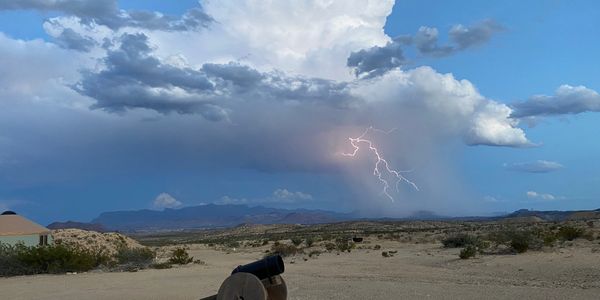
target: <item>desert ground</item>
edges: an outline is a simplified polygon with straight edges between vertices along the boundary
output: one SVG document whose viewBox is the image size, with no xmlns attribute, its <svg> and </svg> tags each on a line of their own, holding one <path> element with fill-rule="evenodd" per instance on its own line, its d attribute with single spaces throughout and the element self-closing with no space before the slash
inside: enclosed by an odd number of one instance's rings
<svg viewBox="0 0 600 300">
<path fill-rule="evenodd" d="M 367 235 L 351 252 L 325 251 L 309 258 L 307 252 L 284 258 L 286 269 L 283 275 L 288 287 L 288 299 L 565 299 L 598 299 L 600 292 L 600 245 L 596 238 L 592 241 L 579 239 L 559 246 L 518 254 L 502 254 L 480 255 L 470 259 L 458 259 L 458 248 L 444 248 L 441 243 L 434 240 L 422 239 L 390 238 L 386 235 Z M 194 243 L 185 245 L 192 256 L 205 262 L 204 264 L 191 264 L 162 270 L 146 269 L 135 272 L 116 272 L 96 271 L 78 274 L 58 275 L 43 275 L 0 278 L 0 290 L 4 299 L 198 299 L 215 294 L 223 280 L 229 275 L 234 267 L 259 259 L 270 249 L 270 245 L 247 246 L 243 241 L 238 249 L 211 243 Z M 159 253 L 167 253 L 172 246 L 155 246 Z M 398 251 L 390 257 L 382 257 L 382 251 Z M 290 229 L 280 228 L 282 232 Z"/>
</svg>

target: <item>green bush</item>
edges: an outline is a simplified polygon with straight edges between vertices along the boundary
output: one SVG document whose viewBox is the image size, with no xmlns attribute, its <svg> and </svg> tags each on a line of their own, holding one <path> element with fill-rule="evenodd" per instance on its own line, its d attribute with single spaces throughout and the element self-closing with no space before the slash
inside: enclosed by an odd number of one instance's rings
<svg viewBox="0 0 600 300">
<path fill-rule="evenodd" d="M 15 246 L 0 244 L 0 276 L 5 276 L 26 275 L 48 273 L 82 272 L 90 270 L 108 262 L 109 259 L 101 252 L 96 253 L 78 248 L 71 248 L 61 245 L 51 245 L 45 246 L 27 247 L 22 244 L 18 244 Z"/>
<path fill-rule="evenodd" d="M 571 241 L 577 238 L 579 238 L 583 236 L 584 232 L 584 230 L 582 229 L 566 225 L 561 227 L 560 228 L 558 232 L 558 236 L 563 240 Z"/>
<path fill-rule="evenodd" d="M 172 251 L 171 256 L 169 259 L 169 263 L 173 264 L 177 264 L 184 265 L 192 262 L 194 257 L 190 257 L 189 254 L 185 248 L 177 248 Z"/>
<path fill-rule="evenodd" d="M 476 245 L 478 241 L 478 238 L 467 234 L 457 234 L 446 237 L 442 242 L 445 248 L 460 248 L 465 247 L 469 245 Z"/>
<path fill-rule="evenodd" d="M 118 264 L 122 265 L 126 265 L 138 267 L 146 267 L 150 265 L 154 260 L 155 252 L 148 248 L 135 248 L 119 247 L 116 257 Z"/>
<path fill-rule="evenodd" d="M 300 252 L 300 251 L 297 247 L 293 245 L 279 244 L 274 244 L 271 248 L 271 252 L 267 255 L 277 254 L 281 255 L 283 257 L 292 256 Z"/>
<path fill-rule="evenodd" d="M 229 241 L 225 243 L 225 246 L 229 248 L 240 248 L 241 245 L 239 241 Z"/>
<path fill-rule="evenodd" d="M 155 269 L 168 269 L 172 268 L 172 266 L 171 264 L 167 262 L 162 262 L 164 263 L 155 263 L 149 266 Z"/>
<path fill-rule="evenodd" d="M 552 247 L 557 240 L 557 235 L 551 232 L 547 232 L 543 237 L 543 240 L 544 246 L 548 247 Z"/>
<path fill-rule="evenodd" d="M 306 239 L 305 242 L 306 246 L 308 247 L 312 247 L 313 243 L 314 245 L 314 239 L 310 237 Z"/>
<path fill-rule="evenodd" d="M 530 241 L 531 237 L 529 234 L 523 233 L 515 233 L 512 237 L 510 244 L 511 248 L 518 253 L 523 253 L 527 251 L 530 247 Z"/>
<path fill-rule="evenodd" d="M 324 246 L 327 251 L 330 252 L 336 249 L 336 245 L 334 243 L 328 242 L 327 244 L 326 242 Z"/>
<path fill-rule="evenodd" d="M 351 252 L 351 248 L 352 250 L 355 246 L 355 244 L 351 242 L 346 238 L 338 238 L 340 239 L 336 239 L 336 243 L 335 245 L 337 250 L 341 252 Z"/>
<path fill-rule="evenodd" d="M 465 248 L 460 251 L 459 255 L 460 259 L 467 259 L 472 257 L 476 255 L 477 251 L 477 250 L 476 246 L 472 245 L 467 245 Z"/>
<path fill-rule="evenodd" d="M 301 244 L 302 244 L 303 240 L 300 238 L 292 238 L 291 241 L 293 245 L 297 247 L 298 246 Z"/>
</svg>

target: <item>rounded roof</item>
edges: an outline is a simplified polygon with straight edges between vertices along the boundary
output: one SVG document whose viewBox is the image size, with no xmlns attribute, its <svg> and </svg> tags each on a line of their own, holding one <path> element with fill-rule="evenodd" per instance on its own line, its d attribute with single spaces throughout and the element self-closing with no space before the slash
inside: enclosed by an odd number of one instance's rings
<svg viewBox="0 0 600 300">
<path fill-rule="evenodd" d="M 49 229 L 38 224 L 19 215 L 14 214 L 6 214 L 4 213 L 0 215 L 0 236 L 28 235 L 39 234 L 50 234 L 51 232 Z"/>
</svg>

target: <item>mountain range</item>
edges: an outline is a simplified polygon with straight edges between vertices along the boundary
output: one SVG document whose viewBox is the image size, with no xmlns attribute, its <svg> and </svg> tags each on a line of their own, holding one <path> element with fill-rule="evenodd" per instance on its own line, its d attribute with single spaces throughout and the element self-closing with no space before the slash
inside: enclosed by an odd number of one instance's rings
<svg viewBox="0 0 600 300">
<path fill-rule="evenodd" d="M 104 212 L 92 221 L 92 223 L 100 224 L 111 230 L 130 231 L 142 231 L 206 228 L 225 227 L 230 227 L 245 223 L 256 224 L 307 224 L 328 223 L 345 220 L 353 219 L 353 215 L 320 210 L 271 208 L 260 206 L 207 204 L 206 205 L 186 207 L 178 209 L 166 209 L 162 211 L 150 210 Z"/>
<path fill-rule="evenodd" d="M 340 213 L 322 210 L 267 208 L 269 207 L 226 204 L 226 205 L 209 204 L 175 209 L 166 209 L 162 211 L 143 209 L 145 210 L 103 212 L 89 223 L 73 222 L 56 222 L 49 225 L 49 229 L 72 228 L 100 231 L 159 231 L 231 227 L 243 224 L 315 224 L 368 219 L 361 217 L 355 213 Z M 493 220 L 512 222 L 563 221 L 567 220 L 600 218 L 600 210 L 562 211 L 536 211 L 523 209 L 505 215 L 489 217 L 450 217 L 440 216 L 428 211 L 419 211 L 408 217 L 402 218 L 367 218 L 371 220 L 383 220 L 387 221 L 402 220 L 495 221 Z"/>
</svg>

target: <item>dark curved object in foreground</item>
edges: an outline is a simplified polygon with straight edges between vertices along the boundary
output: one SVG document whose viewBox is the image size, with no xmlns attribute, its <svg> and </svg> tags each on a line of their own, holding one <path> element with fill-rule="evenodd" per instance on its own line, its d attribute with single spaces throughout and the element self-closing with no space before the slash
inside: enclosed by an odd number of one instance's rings
<svg viewBox="0 0 600 300">
<path fill-rule="evenodd" d="M 250 273 L 262 280 L 263 279 L 275 276 L 280 274 L 284 272 L 284 265 L 282 257 L 279 255 L 273 255 L 265 258 L 245 265 L 241 265 L 235 268 L 231 273 L 234 274 L 240 272 Z"/>
</svg>

